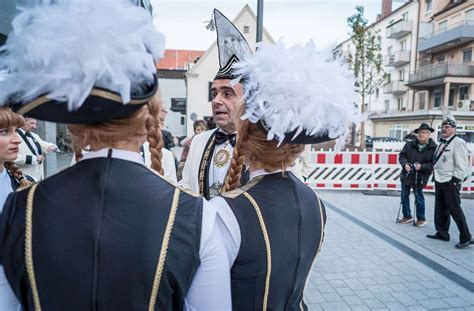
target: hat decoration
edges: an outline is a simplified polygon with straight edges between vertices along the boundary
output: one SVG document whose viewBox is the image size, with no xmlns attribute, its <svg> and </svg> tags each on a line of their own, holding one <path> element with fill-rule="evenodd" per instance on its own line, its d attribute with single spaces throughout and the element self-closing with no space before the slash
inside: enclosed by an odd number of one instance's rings
<svg viewBox="0 0 474 311">
<path fill-rule="evenodd" d="M 237 63 L 244 58 L 251 55 L 252 53 L 249 45 L 244 37 L 231 21 L 224 16 L 221 12 L 214 8 L 212 19 L 205 28 L 217 31 L 217 43 L 219 58 L 219 70 L 215 78 L 216 79 L 233 79 L 237 77 L 234 73 L 233 65 Z"/>
<path fill-rule="evenodd" d="M 456 120 L 453 115 L 451 111 L 450 110 L 446 110 L 442 112 L 442 116 L 443 120 L 441 125 L 449 125 L 453 127 L 456 127 Z"/>
<path fill-rule="evenodd" d="M 43 120 L 68 123 L 88 123 L 108 120 L 128 115 L 149 101 L 157 90 L 156 63 L 163 56 L 165 37 L 153 28 L 152 19 L 148 11 L 126 0 L 110 1 L 82 0 L 62 0 L 30 7 L 21 8 L 19 15 L 12 21 L 13 31 L 9 34 L 6 44 L 0 48 L 0 68 L 7 69 L 9 73 L 0 84 L 0 105 L 7 104 L 20 113 Z"/>
<path fill-rule="evenodd" d="M 296 45 L 288 48 L 281 42 L 274 44 L 258 43 L 257 51 L 234 66 L 236 74 L 243 80 L 246 108 L 242 119 L 247 119 L 253 123 L 259 123 L 268 133 L 266 137 L 270 140 L 275 139 L 280 142 L 304 144 L 319 143 L 338 138 L 336 148 L 341 147 L 352 123 L 359 122 L 363 119 L 353 104 L 359 100 L 355 90 L 355 79 L 353 74 L 344 63 L 333 59 L 329 50 L 325 52 L 317 52 L 314 43 L 310 42 L 305 45 Z"/>
</svg>

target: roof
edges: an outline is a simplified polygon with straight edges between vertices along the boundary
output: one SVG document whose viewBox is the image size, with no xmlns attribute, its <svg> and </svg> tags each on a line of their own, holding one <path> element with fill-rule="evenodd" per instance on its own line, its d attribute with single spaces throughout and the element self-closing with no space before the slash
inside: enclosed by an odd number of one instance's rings
<svg viewBox="0 0 474 311">
<path fill-rule="evenodd" d="M 186 70 L 189 68 L 187 64 L 191 63 L 195 63 L 206 51 L 186 50 L 166 49 L 164 56 L 160 61 L 157 66 L 158 69 L 173 70 Z"/>
<path fill-rule="evenodd" d="M 467 2 L 466 0 L 456 1 L 451 0 L 444 8 L 437 12 L 433 15 L 433 18 L 438 16 L 462 4 L 468 3 Z"/>
</svg>

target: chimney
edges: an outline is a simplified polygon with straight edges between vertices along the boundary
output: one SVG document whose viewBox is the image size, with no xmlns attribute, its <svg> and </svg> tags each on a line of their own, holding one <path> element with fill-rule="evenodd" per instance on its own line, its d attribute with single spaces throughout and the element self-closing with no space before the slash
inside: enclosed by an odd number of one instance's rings
<svg viewBox="0 0 474 311">
<path fill-rule="evenodd" d="M 384 18 L 392 13 L 392 0 L 382 0 L 382 4 L 381 19 Z"/>
</svg>

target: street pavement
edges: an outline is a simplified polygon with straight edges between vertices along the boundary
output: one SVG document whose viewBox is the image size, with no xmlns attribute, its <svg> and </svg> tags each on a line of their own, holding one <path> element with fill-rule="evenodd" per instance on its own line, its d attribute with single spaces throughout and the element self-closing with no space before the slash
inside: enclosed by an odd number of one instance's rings
<svg viewBox="0 0 474 311">
<path fill-rule="evenodd" d="M 325 240 L 322 249 L 313 266 L 305 292 L 305 301 L 311 310 L 474 310 L 474 245 L 462 250 L 455 249 L 454 245 L 458 242 L 458 231 L 453 221 L 451 225 L 451 242 L 444 242 L 426 238 L 426 234 L 435 232 L 433 222 L 434 196 L 430 194 L 426 195 L 426 217 L 429 223 L 424 227 L 415 227 L 410 224 L 396 224 L 395 220 L 399 206 L 399 197 L 366 195 L 357 191 L 317 191 L 326 204 L 327 220 Z M 474 232 L 474 200 L 464 199 L 462 203 L 470 229 Z"/>
</svg>

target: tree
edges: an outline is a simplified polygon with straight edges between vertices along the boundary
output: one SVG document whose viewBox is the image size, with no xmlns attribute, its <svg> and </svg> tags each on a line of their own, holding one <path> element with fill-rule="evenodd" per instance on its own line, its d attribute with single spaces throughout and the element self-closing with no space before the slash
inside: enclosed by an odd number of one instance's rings
<svg viewBox="0 0 474 311">
<path fill-rule="evenodd" d="M 383 87 L 385 84 L 385 77 L 382 65 L 383 60 L 380 43 L 381 39 L 379 32 L 369 27 L 367 19 L 364 16 L 364 6 L 356 6 L 356 13 L 347 19 L 347 23 L 351 29 L 350 36 L 355 48 L 355 53 L 348 54 L 348 60 L 350 67 L 356 78 L 356 91 L 360 94 L 361 98 L 360 108 L 362 113 L 366 112 L 365 105 L 365 98 L 374 93 L 376 89 Z M 362 122 L 360 130 L 361 140 L 361 149 L 365 148 L 365 122 Z"/>
</svg>

